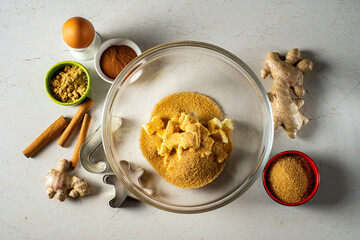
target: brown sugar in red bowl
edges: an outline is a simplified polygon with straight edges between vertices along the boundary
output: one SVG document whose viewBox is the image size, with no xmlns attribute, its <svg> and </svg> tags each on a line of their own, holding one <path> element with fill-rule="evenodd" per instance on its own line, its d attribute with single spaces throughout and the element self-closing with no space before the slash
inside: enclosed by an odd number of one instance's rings
<svg viewBox="0 0 360 240">
<path fill-rule="evenodd" d="M 263 183 L 266 191 L 272 199 L 284 205 L 290 206 L 294 206 L 302 204 L 310 200 L 315 194 L 319 185 L 319 172 L 315 164 L 310 157 L 303 153 L 296 151 L 286 151 L 279 154 L 270 159 L 264 169 L 263 176 Z"/>
<path fill-rule="evenodd" d="M 102 54 L 100 60 L 100 67 L 104 74 L 108 77 L 114 80 L 117 76 L 126 65 L 135 58 L 137 57 L 137 53 L 130 47 L 123 45 L 113 45 L 106 49 Z"/>
</svg>

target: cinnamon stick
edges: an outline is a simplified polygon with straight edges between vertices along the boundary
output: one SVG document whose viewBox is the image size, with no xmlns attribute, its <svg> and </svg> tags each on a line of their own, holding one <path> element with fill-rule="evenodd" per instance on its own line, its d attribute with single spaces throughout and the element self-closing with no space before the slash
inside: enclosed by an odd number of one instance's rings
<svg viewBox="0 0 360 240">
<path fill-rule="evenodd" d="M 92 105 L 94 101 L 91 99 L 90 98 L 86 98 L 84 102 L 81 104 L 79 109 L 61 136 L 57 143 L 61 146 L 64 147 L 69 139 L 71 135 L 79 124 L 83 118 L 83 117 L 88 110 L 89 110 Z"/>
<path fill-rule="evenodd" d="M 81 127 L 80 133 L 78 139 L 71 161 L 72 167 L 74 167 L 75 168 L 77 164 L 79 159 L 79 155 L 81 147 L 85 141 L 86 137 L 90 124 L 92 118 L 90 115 L 86 114 L 85 114 Z"/>
<path fill-rule="evenodd" d="M 50 141 L 64 130 L 68 123 L 63 116 L 61 116 L 54 122 L 39 136 L 24 150 L 23 149 L 23 153 L 26 157 L 30 158 L 31 157 L 39 150 Z"/>
</svg>

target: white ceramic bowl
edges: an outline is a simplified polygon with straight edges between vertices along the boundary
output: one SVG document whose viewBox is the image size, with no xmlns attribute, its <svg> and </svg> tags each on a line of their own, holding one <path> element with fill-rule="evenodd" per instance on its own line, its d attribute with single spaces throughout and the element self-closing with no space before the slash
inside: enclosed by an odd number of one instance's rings
<svg viewBox="0 0 360 240">
<path fill-rule="evenodd" d="M 101 45 L 98 50 L 95 56 L 94 62 L 96 71 L 101 78 L 107 82 L 112 84 L 113 83 L 115 79 L 110 78 L 105 75 L 102 70 L 100 66 L 100 59 L 104 51 L 111 46 L 118 45 L 118 46 L 123 45 L 127 46 L 131 48 L 136 52 L 137 56 L 141 55 L 141 51 L 137 44 L 136 44 L 132 41 L 128 39 L 120 38 L 114 38 L 109 40 L 108 40 Z"/>
</svg>

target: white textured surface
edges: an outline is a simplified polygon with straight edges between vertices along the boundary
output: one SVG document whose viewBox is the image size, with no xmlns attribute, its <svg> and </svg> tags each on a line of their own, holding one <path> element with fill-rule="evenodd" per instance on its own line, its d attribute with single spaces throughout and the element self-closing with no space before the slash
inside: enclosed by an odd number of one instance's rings
<svg viewBox="0 0 360 240">
<path fill-rule="evenodd" d="M 360 134 L 360 82 L 359 78 L 360 40 L 360 1 L 248 1 L 152 1 L 18 1 L 2 0 L 0 6 L 0 134 L 1 167 L 0 172 L 0 229 L 1 239 L 229 239 L 360 239 L 360 227 L 360 162 L 359 158 Z M 305 83 L 308 93 L 305 97 L 305 115 L 312 119 L 301 131 L 295 140 L 290 140 L 282 130 L 276 131 L 272 155 L 284 150 L 294 149 L 306 152 L 317 162 L 321 173 L 320 191 L 310 203 L 299 207 L 284 207 L 272 201 L 266 194 L 259 179 L 243 196 L 223 208 L 203 214 L 187 215 L 168 213 L 139 202 L 127 202 L 126 208 L 112 209 L 107 205 L 113 194 L 111 187 L 102 184 L 101 176 L 89 174 L 81 167 L 74 170 L 78 175 L 90 180 L 95 194 L 86 198 L 74 200 L 69 199 L 63 203 L 47 199 L 44 180 L 48 171 L 55 167 L 59 159 L 71 157 L 76 139 L 66 148 L 61 148 L 54 141 L 32 159 L 25 158 L 21 152 L 37 135 L 62 114 L 68 117 L 72 117 L 78 108 L 57 106 L 47 96 L 43 86 L 45 74 L 52 65 L 62 60 L 73 59 L 61 39 L 60 32 L 62 24 L 69 18 L 78 14 L 91 20 L 103 39 L 118 37 L 130 38 L 144 50 L 162 43 L 179 40 L 201 40 L 218 45 L 232 52 L 246 62 L 258 76 L 268 50 L 284 53 L 291 48 L 297 47 L 304 51 L 304 56 L 315 61 L 314 70 L 305 77 Z M 97 76 L 92 61 L 82 62 L 89 69 L 93 82 L 90 96 L 96 101 L 91 111 L 93 121 L 90 127 L 90 134 L 100 125 L 102 105 L 109 86 Z M 268 90 L 271 86 L 271 79 L 262 81 Z"/>
</svg>

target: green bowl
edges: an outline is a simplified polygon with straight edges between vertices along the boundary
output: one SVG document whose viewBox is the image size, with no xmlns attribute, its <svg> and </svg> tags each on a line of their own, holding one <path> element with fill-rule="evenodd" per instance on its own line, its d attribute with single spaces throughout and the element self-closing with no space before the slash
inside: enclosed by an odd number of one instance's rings
<svg viewBox="0 0 360 240">
<path fill-rule="evenodd" d="M 51 100 L 58 104 L 67 106 L 71 105 L 75 105 L 80 103 L 86 98 L 89 93 L 91 84 L 91 80 L 90 75 L 86 68 L 84 66 L 77 62 L 71 61 L 64 61 L 56 64 L 50 68 L 46 75 L 45 80 L 45 88 L 47 93 Z M 75 66 L 76 66 L 82 69 L 85 73 L 88 81 L 87 88 L 86 92 L 80 98 L 75 101 L 67 103 L 59 101 L 60 100 L 55 99 L 50 88 L 50 82 L 53 77 L 58 71 L 60 69 L 66 66 L 66 65 Z"/>
</svg>

